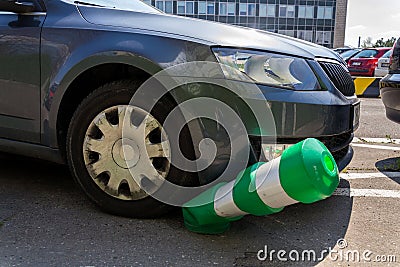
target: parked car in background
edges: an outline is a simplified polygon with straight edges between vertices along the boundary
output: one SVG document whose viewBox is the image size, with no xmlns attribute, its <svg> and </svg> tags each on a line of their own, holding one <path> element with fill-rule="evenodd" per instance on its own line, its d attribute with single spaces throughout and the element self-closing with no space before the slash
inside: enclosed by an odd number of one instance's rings
<svg viewBox="0 0 400 267">
<path fill-rule="evenodd" d="M 352 50 L 352 47 L 344 46 L 346 47 L 342 47 L 333 49 L 333 51 L 339 54 L 340 54 L 346 51 L 351 50 Z"/>
<path fill-rule="evenodd" d="M 351 49 L 343 52 L 339 54 L 343 59 L 347 64 L 349 60 L 350 59 L 360 52 L 363 49 L 357 48 L 353 49 Z"/>
<path fill-rule="evenodd" d="M 167 212 L 171 208 L 145 192 L 143 188 L 156 188 L 157 182 L 167 180 L 174 184 L 188 187 L 202 185 L 217 179 L 232 158 L 230 137 L 217 121 L 225 118 L 218 107 L 212 107 L 216 119 L 210 122 L 207 118 L 196 118 L 186 124 L 187 128 L 174 135 L 163 124 L 171 112 L 186 100 L 204 97 L 220 100 L 234 110 L 248 130 L 244 134 L 250 145 L 244 144 L 251 152 L 248 164 L 255 164 L 271 142 L 268 135 L 273 129 L 261 129 L 247 105 L 236 93 L 216 84 L 225 80 L 243 87 L 251 80 L 260 91 L 260 95 L 251 95 L 252 101 L 260 101 L 271 108 L 276 124 L 277 146 L 283 147 L 294 144 L 308 137 L 315 137 L 322 141 L 332 153 L 340 169 L 344 169 L 352 159 L 353 151 L 350 145 L 359 123 L 360 102 L 355 95 L 354 83 L 342 59 L 330 49 L 277 34 L 202 20 L 168 15 L 138 0 L 87 0 L 83 1 L 65 0 L 0 0 L 0 150 L 67 164 L 77 183 L 92 201 L 109 213 L 132 217 L 153 217 Z M 176 88 L 167 94 L 150 110 L 141 109 L 143 103 L 152 103 L 152 94 L 139 94 L 139 106 L 130 105 L 131 98 L 145 81 L 166 68 L 199 61 L 218 65 L 217 70 L 210 72 L 210 82 L 203 82 L 204 76 L 194 73 L 189 76 L 201 82 Z M 200 173 L 177 167 L 169 160 L 180 153 L 192 161 L 201 156 L 198 144 L 205 138 L 216 140 L 215 160 Z M 177 129 L 186 123 L 183 119 L 173 119 Z M 184 68 L 173 77 L 189 77 Z M 129 136 L 122 137 L 123 125 L 129 129 Z"/>
<path fill-rule="evenodd" d="M 366 48 L 351 58 L 348 62 L 348 68 L 352 76 L 364 76 L 373 77 L 375 69 L 376 68 L 378 59 L 392 48 L 384 47 L 386 48 Z"/>
<path fill-rule="evenodd" d="M 392 50 L 388 50 L 381 58 L 378 59 L 377 67 L 376 67 L 374 76 L 377 77 L 384 77 L 389 71 L 390 57 Z"/>
<path fill-rule="evenodd" d="M 380 82 L 380 91 L 382 100 L 384 104 L 386 110 L 386 114 L 387 118 L 395 122 L 400 123 L 400 37 L 394 45 L 392 53 L 391 53 L 388 73 Z"/>
</svg>

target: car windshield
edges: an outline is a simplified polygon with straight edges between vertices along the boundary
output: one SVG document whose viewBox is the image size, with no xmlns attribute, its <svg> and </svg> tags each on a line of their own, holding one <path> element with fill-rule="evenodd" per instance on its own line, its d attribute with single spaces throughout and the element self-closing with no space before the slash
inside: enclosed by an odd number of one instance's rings
<svg viewBox="0 0 400 267">
<path fill-rule="evenodd" d="M 160 11 L 149 5 L 140 0 L 82 0 L 80 1 L 74 1 L 75 4 L 94 6 L 111 8 L 116 9 L 134 11 L 138 12 L 155 13 L 160 13 Z"/>
<path fill-rule="evenodd" d="M 352 58 L 373 58 L 379 53 L 378 50 L 372 49 L 367 49 L 363 50 L 355 56 Z"/>
<path fill-rule="evenodd" d="M 388 50 L 382 57 L 383 58 L 390 58 L 390 57 L 392 50 Z"/>
<path fill-rule="evenodd" d="M 359 52 L 359 50 L 350 50 L 346 51 L 340 54 L 343 58 L 350 57 L 350 56 L 354 55 L 354 54 Z"/>
</svg>

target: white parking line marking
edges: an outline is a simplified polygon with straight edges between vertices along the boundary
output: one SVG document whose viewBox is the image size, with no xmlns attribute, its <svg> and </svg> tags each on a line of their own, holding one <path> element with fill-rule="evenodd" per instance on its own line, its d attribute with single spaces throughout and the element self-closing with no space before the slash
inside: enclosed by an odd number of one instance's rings
<svg viewBox="0 0 400 267">
<path fill-rule="evenodd" d="M 380 178 L 400 178 L 400 172 L 378 172 L 376 173 L 342 173 L 340 174 L 340 178 L 345 180 L 360 179 Z"/>
<path fill-rule="evenodd" d="M 352 142 L 355 143 L 375 143 L 392 144 L 400 144 L 400 139 L 381 138 L 374 138 L 354 137 Z"/>
<path fill-rule="evenodd" d="M 359 197 L 371 197 L 392 198 L 400 198 L 400 191 L 398 190 L 392 190 L 372 189 L 362 189 L 342 188 L 337 188 L 333 194 L 333 195 L 338 196 Z"/>
<path fill-rule="evenodd" d="M 400 147 L 387 146 L 377 145 L 373 145 L 363 144 L 353 143 L 352 146 L 359 147 L 369 148 L 376 149 L 385 150 L 400 151 Z"/>
</svg>

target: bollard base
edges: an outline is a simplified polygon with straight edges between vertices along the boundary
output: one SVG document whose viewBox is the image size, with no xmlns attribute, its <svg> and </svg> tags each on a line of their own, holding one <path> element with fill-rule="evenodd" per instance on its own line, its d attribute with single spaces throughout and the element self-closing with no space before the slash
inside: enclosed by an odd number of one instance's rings
<svg viewBox="0 0 400 267">
<path fill-rule="evenodd" d="M 245 169 L 237 175 L 236 179 L 229 183 L 223 182 L 213 186 L 185 204 L 182 210 L 185 227 L 190 231 L 201 234 L 222 234 L 230 228 L 230 222 L 238 220 L 247 214 L 251 214 L 261 216 L 275 213 L 281 211 L 284 207 L 298 202 L 305 203 L 312 203 L 330 197 L 339 184 L 339 175 L 337 165 L 333 157 L 327 148 L 321 142 L 316 139 L 309 138 L 292 146 L 283 152 L 282 156 L 268 163 L 258 163 Z"/>
<path fill-rule="evenodd" d="M 230 223 L 228 222 L 224 223 L 220 223 L 204 225 L 192 225 L 185 221 L 184 223 L 186 228 L 190 231 L 193 232 L 201 234 L 221 234 L 227 231 L 230 227 Z"/>
</svg>

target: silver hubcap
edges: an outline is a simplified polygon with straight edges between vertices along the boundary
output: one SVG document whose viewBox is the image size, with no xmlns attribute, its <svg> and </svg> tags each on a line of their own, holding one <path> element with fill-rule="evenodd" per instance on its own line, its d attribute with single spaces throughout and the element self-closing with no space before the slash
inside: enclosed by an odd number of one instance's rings
<svg viewBox="0 0 400 267">
<path fill-rule="evenodd" d="M 155 192 L 166 178 L 168 174 L 170 166 L 170 145 L 166 134 L 161 125 L 152 115 L 141 109 L 126 105 L 119 105 L 107 109 L 103 111 L 94 118 L 87 129 L 83 145 L 83 152 L 85 164 L 88 172 L 95 183 L 105 192 L 111 196 L 123 200 L 139 200 L 149 195 L 145 192 L 151 193 Z"/>
</svg>

